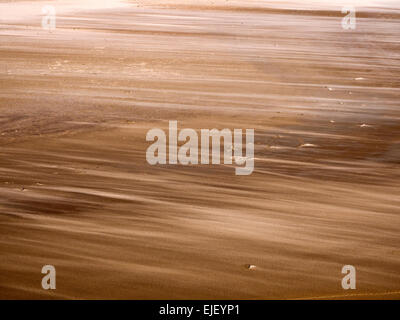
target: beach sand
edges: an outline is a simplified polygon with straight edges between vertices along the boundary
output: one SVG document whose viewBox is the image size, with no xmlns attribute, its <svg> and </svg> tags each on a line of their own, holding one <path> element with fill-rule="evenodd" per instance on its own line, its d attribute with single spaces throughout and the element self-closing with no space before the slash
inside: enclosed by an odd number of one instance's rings
<svg viewBox="0 0 400 320">
<path fill-rule="evenodd" d="M 341 5 L 326 1 L 115 1 L 0 1 L 0 299 L 342 299 L 400 299 L 400 41 L 400 6 L 394 2 L 370 1 L 357 8 L 357 29 L 343 30 Z M 255 169 L 251 176 L 235 176 L 234 165 L 149 165 L 146 160 L 146 133 L 153 128 L 167 129 L 169 120 L 177 120 L 179 129 L 255 128 Z M 57 290 L 42 290 L 42 266 L 50 264 L 57 268 Z M 355 265 L 357 272 L 357 290 L 342 290 L 343 265 Z M 57 9 L 56 30 L 43 30 L 41 7 L 51 4 Z"/>
</svg>

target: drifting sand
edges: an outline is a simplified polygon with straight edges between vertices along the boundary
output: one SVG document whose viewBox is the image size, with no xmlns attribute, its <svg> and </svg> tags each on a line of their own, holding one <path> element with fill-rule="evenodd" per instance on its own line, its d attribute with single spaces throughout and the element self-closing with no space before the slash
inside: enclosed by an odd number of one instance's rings
<svg viewBox="0 0 400 320">
<path fill-rule="evenodd" d="M 62 1 L 1 2 L 0 39 L 0 298 L 69 298 L 179 299 L 200 298 L 237 299 L 300 298 L 400 298 L 400 292 L 400 160 L 400 42 L 400 8 L 393 3 L 373 1 L 358 9 L 357 30 L 347 32 L 341 28 L 342 10 L 329 2 L 209 1 L 130 1 Z M 178 128 L 255 128 L 255 172 L 249 177 L 235 176 L 233 166 L 149 166 L 145 158 L 147 131 L 153 128 L 167 128 L 169 120 L 178 120 Z M 41 29 L 41 7 L 51 3 L 57 8 L 57 29 L 52 32 Z M 41 290 L 41 267 L 50 263 L 57 268 L 57 291 Z M 357 267 L 357 290 L 349 292 L 341 288 L 341 269 L 346 263 Z"/>
</svg>

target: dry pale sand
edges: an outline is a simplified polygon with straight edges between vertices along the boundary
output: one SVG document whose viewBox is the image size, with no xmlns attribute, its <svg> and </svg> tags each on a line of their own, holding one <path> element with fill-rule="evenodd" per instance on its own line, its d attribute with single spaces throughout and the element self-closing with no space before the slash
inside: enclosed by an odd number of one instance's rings
<svg viewBox="0 0 400 320">
<path fill-rule="evenodd" d="M 160 299 L 216 298 L 220 299 L 367 298 L 400 299 L 400 109 L 400 6 L 397 1 L 370 1 L 358 8 L 357 28 L 353 32 L 341 29 L 341 7 L 329 1 L 129 1 L 58 1 L 0 1 L 0 299 L 92 298 Z M 250 176 L 235 176 L 233 165 L 151 166 L 145 160 L 147 130 L 168 127 L 168 120 L 178 120 L 178 128 L 255 128 L 255 172 Z M 41 288 L 41 267 L 49 263 L 57 268 L 57 290 L 48 292 Z M 341 269 L 346 263 L 357 267 L 357 289 L 349 292 L 341 289 Z M 57 29 L 52 32 L 41 29 L 42 7 L 50 3 L 57 7 Z M 256 269 L 248 270 L 246 264 L 256 264 Z"/>
</svg>

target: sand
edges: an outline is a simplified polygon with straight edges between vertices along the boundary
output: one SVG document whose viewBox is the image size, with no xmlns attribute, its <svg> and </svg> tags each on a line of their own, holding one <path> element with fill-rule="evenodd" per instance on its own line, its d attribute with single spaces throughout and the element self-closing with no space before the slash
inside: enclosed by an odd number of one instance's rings
<svg viewBox="0 0 400 320">
<path fill-rule="evenodd" d="M 357 8 L 357 30 L 342 30 L 341 6 L 330 1 L 102 1 L 34 1 L 0 2 L 0 298 L 5 299 L 360 299 L 400 299 L 400 106 L 400 6 L 394 1 L 370 1 Z M 178 120 L 179 129 L 255 128 L 255 170 L 251 176 L 236 176 L 233 165 L 149 165 L 146 161 L 146 133 L 153 128 L 167 129 L 169 120 Z M 57 29 L 51 32 L 41 28 L 42 7 L 50 3 L 57 8 Z M 57 290 L 42 290 L 42 265 L 55 265 L 57 272 Z M 343 265 L 355 265 L 357 272 L 357 290 L 343 290 L 341 284 Z"/>
</svg>

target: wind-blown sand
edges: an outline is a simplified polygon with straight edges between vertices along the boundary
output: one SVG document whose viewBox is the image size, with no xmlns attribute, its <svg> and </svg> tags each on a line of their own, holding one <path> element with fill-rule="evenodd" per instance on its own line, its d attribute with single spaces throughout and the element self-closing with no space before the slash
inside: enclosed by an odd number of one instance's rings
<svg viewBox="0 0 400 320">
<path fill-rule="evenodd" d="M 370 1 L 357 9 L 357 29 L 349 32 L 341 28 L 341 6 L 327 1 L 292 2 L 270 1 L 63 1 L 0 2 L 0 299 L 38 299 L 61 298 L 185 299 L 400 298 L 400 88 L 400 6 L 394 2 Z M 147 130 L 168 127 L 168 120 L 178 120 L 178 128 L 255 128 L 255 170 L 251 176 L 235 176 L 232 165 L 150 166 L 145 160 Z M 57 269 L 57 290 L 47 292 L 41 288 L 41 268 L 48 263 Z M 41 29 L 42 7 L 49 3 L 57 8 L 57 29 L 52 32 Z M 341 268 L 349 263 L 357 268 L 357 290 L 343 291 Z M 249 263 L 257 267 L 251 271 L 246 267 Z"/>
</svg>

